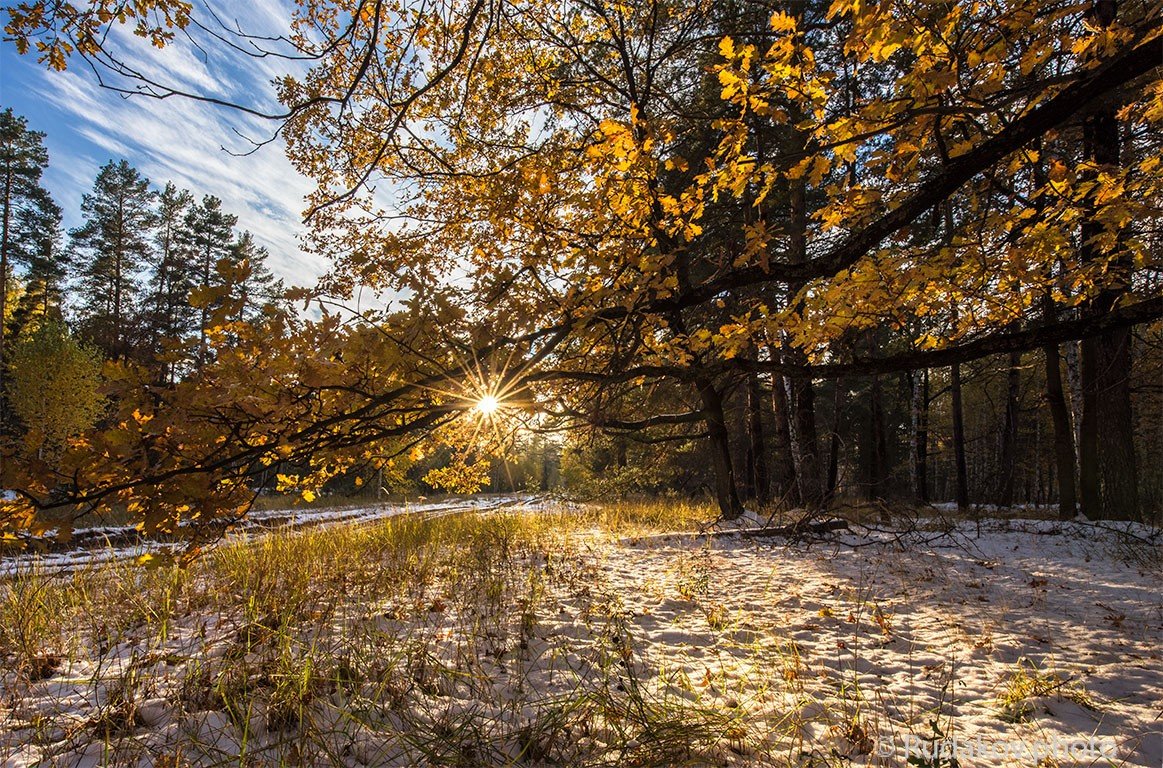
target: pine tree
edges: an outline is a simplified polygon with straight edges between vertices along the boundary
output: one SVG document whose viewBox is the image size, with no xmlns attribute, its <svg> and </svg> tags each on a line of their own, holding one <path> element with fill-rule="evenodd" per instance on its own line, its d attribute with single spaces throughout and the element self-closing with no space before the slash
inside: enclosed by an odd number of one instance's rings
<svg viewBox="0 0 1163 768">
<path fill-rule="evenodd" d="M 47 150 L 43 145 L 44 133 L 29 130 L 25 118 L 16 115 L 11 109 L 5 109 L 0 115 L 0 317 L 0 393 L 4 390 L 4 372 L 7 346 L 6 327 L 12 307 L 9 302 L 10 288 L 9 283 L 15 264 L 26 259 L 26 252 L 30 245 L 25 239 L 27 233 L 21 232 L 29 214 L 44 208 L 51 200 L 40 184 L 40 178 L 49 161 Z"/>
<path fill-rule="evenodd" d="M 84 335 L 109 357 L 117 359 L 129 356 L 133 349 L 132 315 L 139 288 L 137 277 L 150 252 L 150 241 L 155 218 L 152 205 L 155 194 L 149 187 L 149 181 L 126 161 L 111 161 L 100 169 L 91 194 L 84 195 L 81 208 L 86 223 L 71 232 L 74 249 L 84 257 L 79 266 L 82 327 Z"/>
<path fill-rule="evenodd" d="M 70 263 L 67 252 L 62 246 L 62 211 L 45 190 L 40 189 L 32 199 L 33 203 L 17 213 L 15 229 L 17 237 L 13 250 L 18 264 L 22 264 L 25 270 L 22 278 L 23 290 L 9 323 L 8 336 L 16 339 L 27 329 L 47 320 L 61 320 L 64 285 L 67 277 Z"/>
<path fill-rule="evenodd" d="M 237 320 L 243 322 L 249 322 L 261 316 L 265 310 L 278 304 L 284 291 L 284 285 L 282 279 L 277 279 L 266 265 L 266 261 L 269 255 L 265 248 L 256 244 L 250 231 L 243 231 L 231 248 L 230 260 L 238 267 L 245 265 L 244 275 L 232 288 L 232 298 L 239 301 Z"/>
<path fill-rule="evenodd" d="M 222 259 L 229 259 L 234 238 L 233 229 L 238 217 L 222 211 L 220 198 L 207 194 L 201 203 L 191 208 L 186 214 L 181 239 L 182 246 L 189 255 L 193 284 L 210 288 L 218 287 L 221 281 L 216 271 L 217 262 Z M 197 321 L 198 337 L 195 366 L 200 369 L 208 360 L 207 334 L 212 313 L 218 302 L 200 302 Z"/>
<path fill-rule="evenodd" d="M 194 287 L 193 272 L 189 250 L 183 243 L 190 238 L 185 231 L 186 219 L 193 204 L 193 196 L 188 190 L 180 190 L 172 183 L 167 183 L 157 198 L 154 245 L 154 251 L 150 260 L 151 274 L 144 304 L 144 324 L 149 340 L 149 349 L 158 359 L 159 377 L 163 383 L 173 383 L 178 374 L 178 362 L 172 351 L 163 350 L 167 343 L 177 344 L 189 338 L 195 326 L 195 313 L 189 302 L 189 292 Z"/>
</svg>

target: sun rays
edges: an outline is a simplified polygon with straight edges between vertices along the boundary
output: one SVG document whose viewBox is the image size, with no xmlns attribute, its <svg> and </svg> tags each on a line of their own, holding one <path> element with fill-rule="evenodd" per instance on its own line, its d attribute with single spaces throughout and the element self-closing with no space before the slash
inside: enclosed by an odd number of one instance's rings
<svg viewBox="0 0 1163 768">
<path fill-rule="evenodd" d="M 443 385 L 427 385 L 422 387 L 447 404 L 459 406 L 467 445 L 492 453 L 502 450 L 514 440 L 526 420 L 531 399 L 522 376 L 527 372 L 527 365 L 518 348 L 510 347 L 503 355 L 495 354 L 484 360 L 472 349 L 465 355 L 456 355 L 456 374 L 450 376 Z"/>
</svg>

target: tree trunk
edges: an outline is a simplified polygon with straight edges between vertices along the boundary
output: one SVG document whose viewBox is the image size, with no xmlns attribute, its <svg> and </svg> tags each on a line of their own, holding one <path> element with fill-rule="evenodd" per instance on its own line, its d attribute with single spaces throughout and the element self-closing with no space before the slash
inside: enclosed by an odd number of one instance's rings
<svg viewBox="0 0 1163 768">
<path fill-rule="evenodd" d="M 839 453 L 841 444 L 840 437 L 841 416 L 843 408 L 843 388 L 841 379 L 837 379 L 834 383 L 833 416 L 833 422 L 829 440 L 829 449 L 826 487 L 825 492 L 825 505 L 830 504 L 835 497 L 838 483 L 838 473 Z"/>
<path fill-rule="evenodd" d="M 2 217 L 2 232 L 0 232 L 0 429 L 7 424 L 6 394 L 7 378 L 6 374 L 7 358 L 7 337 L 6 332 L 8 277 L 9 263 L 11 202 L 12 192 L 12 169 L 6 167 Z"/>
<path fill-rule="evenodd" d="M 1043 347 L 1046 385 L 1045 397 L 1050 413 L 1053 432 L 1054 462 L 1050 483 L 1057 486 L 1059 520 L 1071 520 L 1077 515 L 1077 503 L 1075 433 L 1063 386 L 1060 348 L 1058 344 L 1048 344 Z M 1046 324 L 1054 323 L 1057 314 L 1052 294 L 1047 290 L 1041 298 L 1043 319 Z M 1044 169 L 1044 154 L 1040 153 L 1039 160 L 1034 167 L 1036 185 L 1043 189 L 1050 183 Z M 1045 207 L 1045 196 L 1041 194 L 1035 202 L 1040 215 Z M 1071 344 L 1068 349 L 1077 351 L 1076 345 Z M 1043 149 L 1039 141 L 1038 150 Z M 1076 382 L 1073 391 L 1077 391 Z"/>
<path fill-rule="evenodd" d="M 1055 472 L 1058 486 L 1059 519 L 1070 520 L 1077 514 L 1077 495 L 1075 481 L 1075 453 L 1073 435 L 1062 382 L 1059 348 L 1055 343 L 1043 348 L 1046 370 L 1046 398 L 1050 412 L 1054 433 Z"/>
<path fill-rule="evenodd" d="M 951 383 L 952 435 L 954 452 L 955 474 L 955 498 L 958 509 L 963 510 L 968 509 L 969 503 L 962 397 L 962 385 L 960 364 L 953 364 L 951 371 Z"/>
<path fill-rule="evenodd" d="M 122 310 L 123 298 L 122 294 L 123 284 L 122 250 L 119 243 L 115 256 L 114 264 L 113 311 L 112 346 L 114 359 L 119 360 L 125 358 L 122 342 L 123 333 L 122 329 L 123 325 Z"/>
<path fill-rule="evenodd" d="M 919 372 L 914 372 L 909 376 L 912 385 L 913 459 L 913 468 L 914 492 L 917 502 L 923 504 L 928 502 L 928 474 L 927 470 L 928 426 L 929 375 L 927 368 Z"/>
<path fill-rule="evenodd" d="M 887 462 L 887 449 L 884 425 L 881 382 L 879 376 L 873 376 L 869 390 L 869 420 L 868 424 L 869 456 L 867 463 L 866 494 L 869 500 L 884 499 Z"/>
<path fill-rule="evenodd" d="M 815 419 L 813 382 L 809 376 L 792 379 L 793 393 L 792 402 L 797 452 L 797 474 L 800 501 L 805 507 L 814 508 L 822 504 L 820 461 L 818 441 Z M 789 260 L 793 263 L 803 263 L 807 259 L 806 248 L 807 216 L 805 183 L 802 178 L 790 181 L 789 196 Z M 798 363 L 806 363 L 806 357 L 800 349 L 788 351 L 792 361 Z M 794 303 L 803 284 L 797 282 L 789 285 L 790 300 Z"/>
<path fill-rule="evenodd" d="M 1012 507 L 1014 500 L 1018 431 L 1021 353 L 1015 352 L 1010 354 L 1007 376 L 1007 387 L 1004 418 L 1000 438 L 999 455 L 997 504 L 1003 508 Z"/>
<path fill-rule="evenodd" d="M 758 374 L 751 372 L 747 378 L 748 448 L 747 454 L 748 470 L 748 484 L 752 496 L 758 505 L 765 506 L 769 501 L 769 484 L 767 464 L 767 454 L 762 415 L 762 394 Z"/>
<path fill-rule="evenodd" d="M 1104 516 L 1109 519 L 1140 520 L 1137 467 L 1134 445 L 1133 419 L 1130 392 L 1130 372 L 1132 364 L 1130 329 L 1102 333 L 1097 339 L 1098 368 L 1097 375 L 1099 430 L 1098 436 L 1099 468 Z"/>
<path fill-rule="evenodd" d="M 1133 520 L 1139 517 L 1138 490 L 1130 397 L 1131 335 L 1129 328 L 1106 332 L 1082 343 L 1083 412 L 1079 451 L 1082 512 L 1089 517 Z M 1116 104 L 1105 102 L 1086 118 L 1083 125 L 1083 149 L 1086 160 L 1094 165 L 1116 170 L 1120 164 L 1120 138 Z M 1131 264 L 1124 253 L 1109 268 L 1114 280 L 1092 300 L 1087 309 L 1097 315 L 1109 312 L 1129 287 Z M 1090 211 L 1082 226 L 1082 259 L 1088 263 L 1106 258 L 1096 240 L 1104 233 L 1091 197 L 1087 203 Z M 1091 23 L 1099 29 L 1114 25 L 1118 7 L 1116 0 L 1094 0 L 1089 13 Z M 1096 170 L 1089 170 L 1083 175 L 1092 181 L 1096 176 Z"/>
<path fill-rule="evenodd" d="M 704 417 L 710 442 L 715 480 L 715 492 L 721 515 L 725 519 L 738 519 L 744 512 L 736 488 L 730 452 L 729 435 L 726 427 L 721 394 L 708 379 L 698 379 L 696 383 L 702 404 Z"/>
<path fill-rule="evenodd" d="M 1098 465 L 1098 430 L 1097 353 L 1098 339 L 1089 337 L 1080 343 L 1080 386 L 1082 393 L 1082 405 L 1079 432 L 1079 482 L 1081 513 L 1091 520 L 1103 518 L 1103 514 Z"/>
<path fill-rule="evenodd" d="M 124 240 L 127 227 L 125 209 L 125 193 L 120 193 L 118 199 L 117 228 L 116 241 L 114 249 L 114 269 L 112 299 L 112 315 L 113 321 L 111 349 L 115 360 L 120 360 L 125 357 L 122 345 L 123 329 L 123 291 L 125 287 L 122 283 L 125 279 L 123 264 L 126 246 Z"/>
<path fill-rule="evenodd" d="M 778 501 L 788 501 L 797 488 L 797 480 L 790 429 L 790 411 L 788 399 L 786 378 L 778 374 L 773 376 L 772 397 L 773 423 L 773 482 L 774 498 Z"/>
<path fill-rule="evenodd" d="M 1083 408 L 1083 388 L 1081 382 L 1080 342 L 1072 341 L 1067 343 L 1061 348 L 1065 381 L 1073 428 L 1073 438 L 1076 448 L 1082 442 L 1080 433 Z M 1075 476 L 1078 469 L 1076 456 Z"/>
<path fill-rule="evenodd" d="M 810 378 L 793 379 L 795 391 L 793 403 L 798 460 L 797 473 L 800 501 L 806 508 L 818 508 L 822 503 L 820 461 L 814 402 L 814 388 Z"/>
</svg>

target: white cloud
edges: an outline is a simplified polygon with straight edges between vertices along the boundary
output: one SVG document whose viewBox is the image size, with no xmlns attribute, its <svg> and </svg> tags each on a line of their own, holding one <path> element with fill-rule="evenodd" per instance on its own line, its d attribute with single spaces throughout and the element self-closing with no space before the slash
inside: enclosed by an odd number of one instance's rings
<svg viewBox="0 0 1163 768">
<path fill-rule="evenodd" d="M 113 91 L 98 88 L 91 74 L 80 65 L 62 73 L 39 71 L 34 75 L 39 93 L 66 116 L 74 132 L 106 155 L 65 157 L 53 146 L 51 126 L 47 126 L 54 159 L 50 177 L 72 188 L 60 200 L 65 207 L 79 205 L 80 195 L 90 188 L 97 168 L 111 158 L 126 158 L 160 188 L 168 180 L 199 195 L 212 194 L 222 199 L 225 209 L 238 215 L 238 228 L 250 230 L 271 253 L 270 267 L 289 283 L 310 284 L 326 269 L 325 261 L 301 252 L 297 239 L 303 228 L 300 217 L 311 182 L 298 174 L 285 157 L 281 140 L 255 149 L 243 136 L 264 140 L 272 135 L 278 125 L 235 110 L 181 98 L 125 97 Z M 115 39 L 142 74 L 178 88 L 220 98 L 242 99 L 263 109 L 277 108 L 269 81 L 288 69 L 303 64 L 275 58 L 257 59 L 206 44 L 201 52 L 184 39 L 160 52 L 121 30 Z M 270 38 L 287 33 L 291 7 L 276 0 L 235 5 L 219 17 L 226 26 L 236 22 L 245 29 Z"/>
</svg>

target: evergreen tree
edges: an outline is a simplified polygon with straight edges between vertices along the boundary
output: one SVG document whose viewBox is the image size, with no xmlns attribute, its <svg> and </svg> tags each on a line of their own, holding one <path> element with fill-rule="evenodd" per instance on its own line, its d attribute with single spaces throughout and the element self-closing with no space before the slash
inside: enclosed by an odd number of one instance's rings
<svg viewBox="0 0 1163 768">
<path fill-rule="evenodd" d="M 245 265 L 244 275 L 232 288 L 232 298 L 239 302 L 236 320 L 249 322 L 259 317 L 269 308 L 279 304 L 284 288 L 283 281 L 275 277 L 266 264 L 269 254 L 265 248 L 255 243 L 253 236 L 249 231 L 243 231 L 231 248 L 230 258 L 235 265 L 241 267 Z"/>
<path fill-rule="evenodd" d="M 221 207 L 221 199 L 207 194 L 202 201 L 187 212 L 180 238 L 183 249 L 188 253 L 189 265 L 193 269 L 192 280 L 194 285 L 212 289 L 221 285 L 221 279 L 216 270 L 217 262 L 222 259 L 230 259 L 234 236 L 233 229 L 238 217 L 224 212 Z M 218 305 L 217 301 L 199 301 L 197 323 L 198 337 L 195 365 L 199 369 L 208 361 L 207 333 L 212 313 Z"/>
<path fill-rule="evenodd" d="M 58 321 L 62 319 L 63 291 L 70 263 L 67 252 L 62 246 L 62 211 L 45 190 L 40 189 L 33 198 L 34 204 L 21 209 L 16 216 L 15 229 L 17 238 L 13 248 L 17 263 L 24 265 L 23 292 L 10 320 L 9 338 L 17 338 L 27 328 L 38 325 L 46 319 Z"/>
<path fill-rule="evenodd" d="M 149 187 L 149 181 L 126 161 L 111 161 L 100 169 L 91 194 L 83 196 L 82 207 L 85 223 L 71 233 L 74 249 L 85 257 L 78 266 L 83 334 L 108 356 L 115 359 L 128 356 L 134 347 L 131 335 L 134 305 L 139 288 L 138 274 L 150 253 L 150 243 L 155 217 L 152 205 L 155 194 Z"/>
<path fill-rule="evenodd" d="M 40 178 L 49 161 L 47 151 L 43 144 L 44 133 L 29 130 L 26 119 L 13 113 L 12 109 L 5 109 L 0 115 L 0 393 L 5 388 L 3 379 L 6 360 L 7 337 L 6 333 L 8 320 L 13 308 L 9 301 L 11 290 L 10 280 L 16 263 L 27 261 L 28 252 L 33 246 L 26 240 L 27 232 L 22 231 L 36 213 L 54 209 L 51 199 L 40 185 Z"/>
<path fill-rule="evenodd" d="M 144 324 L 151 352 L 156 358 L 162 383 L 172 383 L 178 376 L 178 363 L 175 350 L 162 349 L 168 344 L 175 345 L 189 338 L 195 326 L 194 310 L 189 303 L 189 294 L 194 284 L 189 248 L 183 244 L 190 239 L 185 230 L 187 217 L 193 204 L 193 196 L 188 190 L 180 190 L 172 183 L 167 183 L 157 198 L 154 245 L 155 250 L 150 260 L 151 273 L 146 297 L 144 301 Z"/>
</svg>

